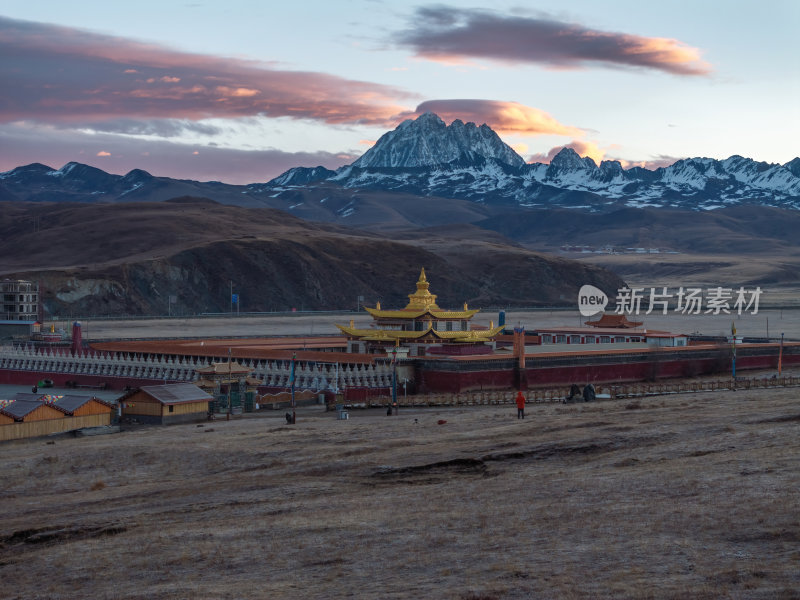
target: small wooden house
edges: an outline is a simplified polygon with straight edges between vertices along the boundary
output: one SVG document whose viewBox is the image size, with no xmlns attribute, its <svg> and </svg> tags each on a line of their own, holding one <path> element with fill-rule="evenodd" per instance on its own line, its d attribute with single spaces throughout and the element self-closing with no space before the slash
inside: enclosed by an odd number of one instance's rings
<svg viewBox="0 0 800 600">
<path fill-rule="evenodd" d="M 112 405 L 97 398 L 90 396 L 66 395 L 54 400 L 53 405 L 62 410 L 69 416 L 74 417 L 83 417 L 86 422 L 85 427 L 98 427 L 110 424 L 114 409 Z"/>
<path fill-rule="evenodd" d="M 208 394 L 193 384 L 186 383 L 146 386 L 131 392 L 119 400 L 121 407 L 122 421 L 127 423 L 172 424 L 202 421 L 208 419 L 209 403 L 213 398 Z"/>
<path fill-rule="evenodd" d="M 113 407 L 109 404 L 91 396 L 68 396 L 50 398 L 46 395 L 40 395 L 42 399 L 37 399 L 35 394 L 21 393 L 16 395 L 14 400 L 0 407 L 0 441 L 45 436 L 90 427 L 110 425 Z"/>
<path fill-rule="evenodd" d="M 43 402 L 26 400 L 16 400 L 3 407 L 0 411 L 4 414 L 13 418 L 14 422 L 25 422 L 42 421 L 65 418 L 66 414 L 64 410 Z"/>
</svg>

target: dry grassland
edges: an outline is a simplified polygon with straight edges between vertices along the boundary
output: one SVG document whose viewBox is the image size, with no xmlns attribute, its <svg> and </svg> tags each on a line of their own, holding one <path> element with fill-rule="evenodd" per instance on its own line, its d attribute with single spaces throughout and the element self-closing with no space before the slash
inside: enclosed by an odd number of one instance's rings
<svg viewBox="0 0 800 600">
<path fill-rule="evenodd" d="M 4 598 L 200 598 L 443 598 L 447 599 L 594 598 L 800 598 L 800 404 L 797 389 L 669 396 L 574 405 L 529 405 L 525 421 L 518 421 L 511 407 L 411 410 L 390 418 L 382 412 L 354 412 L 343 422 L 315 407 L 301 410 L 296 427 L 284 426 L 282 414 L 264 413 L 228 422 L 143 429 L 95 438 L 58 438 L 5 444 L 0 499 L 0 579 Z"/>
</svg>

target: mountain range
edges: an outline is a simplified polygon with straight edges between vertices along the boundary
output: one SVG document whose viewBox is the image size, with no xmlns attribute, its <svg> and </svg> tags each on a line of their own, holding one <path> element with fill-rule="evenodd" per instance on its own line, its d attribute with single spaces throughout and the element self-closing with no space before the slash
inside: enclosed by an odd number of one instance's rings
<svg viewBox="0 0 800 600">
<path fill-rule="evenodd" d="M 781 165 L 765 163 L 735 155 L 723 160 L 708 158 L 687 158 L 653 171 L 639 167 L 624 169 L 619 161 L 603 161 L 598 165 L 589 157 L 580 157 L 572 148 L 564 148 L 548 163 L 527 163 L 490 128 L 456 120 L 448 126 L 436 115 L 428 112 L 414 120 L 408 120 L 383 135 L 372 148 L 354 162 L 335 171 L 320 167 L 296 167 L 265 183 L 231 185 L 218 182 L 201 182 L 158 177 L 137 169 L 123 176 L 110 174 L 96 168 L 72 162 L 59 169 L 36 163 L 0 173 L 0 200 L 106 202 L 159 201 L 181 196 L 198 196 L 237 206 L 277 208 L 317 220 L 346 223 L 358 212 L 358 205 L 344 200 L 364 191 L 401 193 L 426 198 L 465 200 L 485 206 L 518 209 L 561 207 L 593 212 L 608 212 L 625 207 L 644 207 L 706 210 L 749 203 L 800 210 L 800 157 Z M 331 199 L 329 206 L 303 206 L 310 197 L 321 204 Z"/>
<path fill-rule="evenodd" d="M 59 169 L 34 162 L 0 174 L 0 276 L 39 280 L 46 314 L 165 314 L 171 297 L 180 298 L 174 310 L 185 313 L 228 311 L 232 281 L 246 302 L 246 310 L 337 309 L 353 305 L 353 295 L 400 306 L 421 265 L 433 275 L 441 298 L 481 306 L 572 305 L 578 288 L 587 282 L 613 295 L 629 275 L 640 279 L 709 273 L 708 282 L 722 274 L 747 285 L 783 285 L 800 277 L 796 235 L 800 223 L 800 158 L 777 166 L 740 157 L 684 159 L 660 170 L 624 169 L 618 161 L 594 162 L 565 147 L 547 164 L 527 164 L 487 126 L 455 121 L 448 125 L 431 113 L 386 132 L 360 159 L 335 171 L 320 167 L 291 169 L 268 182 L 243 185 L 173 179 L 135 169 L 123 176 L 72 161 Z M 686 253 L 652 260 L 626 255 L 575 261 L 549 254 L 577 244 L 597 248 L 654 248 Z"/>
</svg>

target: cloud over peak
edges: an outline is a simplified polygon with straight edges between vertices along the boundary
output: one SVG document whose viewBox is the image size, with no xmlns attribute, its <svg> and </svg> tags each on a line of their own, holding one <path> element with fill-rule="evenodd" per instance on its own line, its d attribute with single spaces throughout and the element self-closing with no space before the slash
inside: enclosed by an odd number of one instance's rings
<svg viewBox="0 0 800 600">
<path fill-rule="evenodd" d="M 499 134 L 530 135 L 551 135 L 580 136 L 584 133 L 581 129 L 563 124 L 544 111 L 515 102 L 475 99 L 443 99 L 427 101 L 419 104 L 413 113 L 406 113 L 406 116 L 417 116 L 431 111 L 447 122 L 457 119 L 478 124 L 486 124 Z"/>
<path fill-rule="evenodd" d="M 483 10 L 436 6 L 420 8 L 415 12 L 415 28 L 398 33 L 394 39 L 401 45 L 412 48 L 419 57 L 447 63 L 461 63 L 474 59 L 518 64 L 523 63 L 539 64 L 554 68 L 581 68 L 593 65 L 624 67 L 656 70 L 684 76 L 708 75 L 711 69 L 701 58 L 699 50 L 675 39 L 603 31 L 545 17 L 506 16 Z"/>
</svg>

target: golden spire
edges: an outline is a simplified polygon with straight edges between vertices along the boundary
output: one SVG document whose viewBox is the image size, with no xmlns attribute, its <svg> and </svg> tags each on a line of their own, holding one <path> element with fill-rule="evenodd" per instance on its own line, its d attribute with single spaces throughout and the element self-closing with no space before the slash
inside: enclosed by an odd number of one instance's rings
<svg viewBox="0 0 800 600">
<path fill-rule="evenodd" d="M 379 300 L 376 304 L 376 308 L 377 310 L 381 310 L 381 304 Z"/>
<path fill-rule="evenodd" d="M 426 277 L 425 271 L 423 267 L 416 285 L 417 289 L 415 293 L 409 295 L 409 303 L 405 309 L 415 309 L 420 310 L 429 309 L 438 310 L 439 307 L 436 304 L 436 295 L 431 294 L 429 290 L 429 284 Z"/>
</svg>

